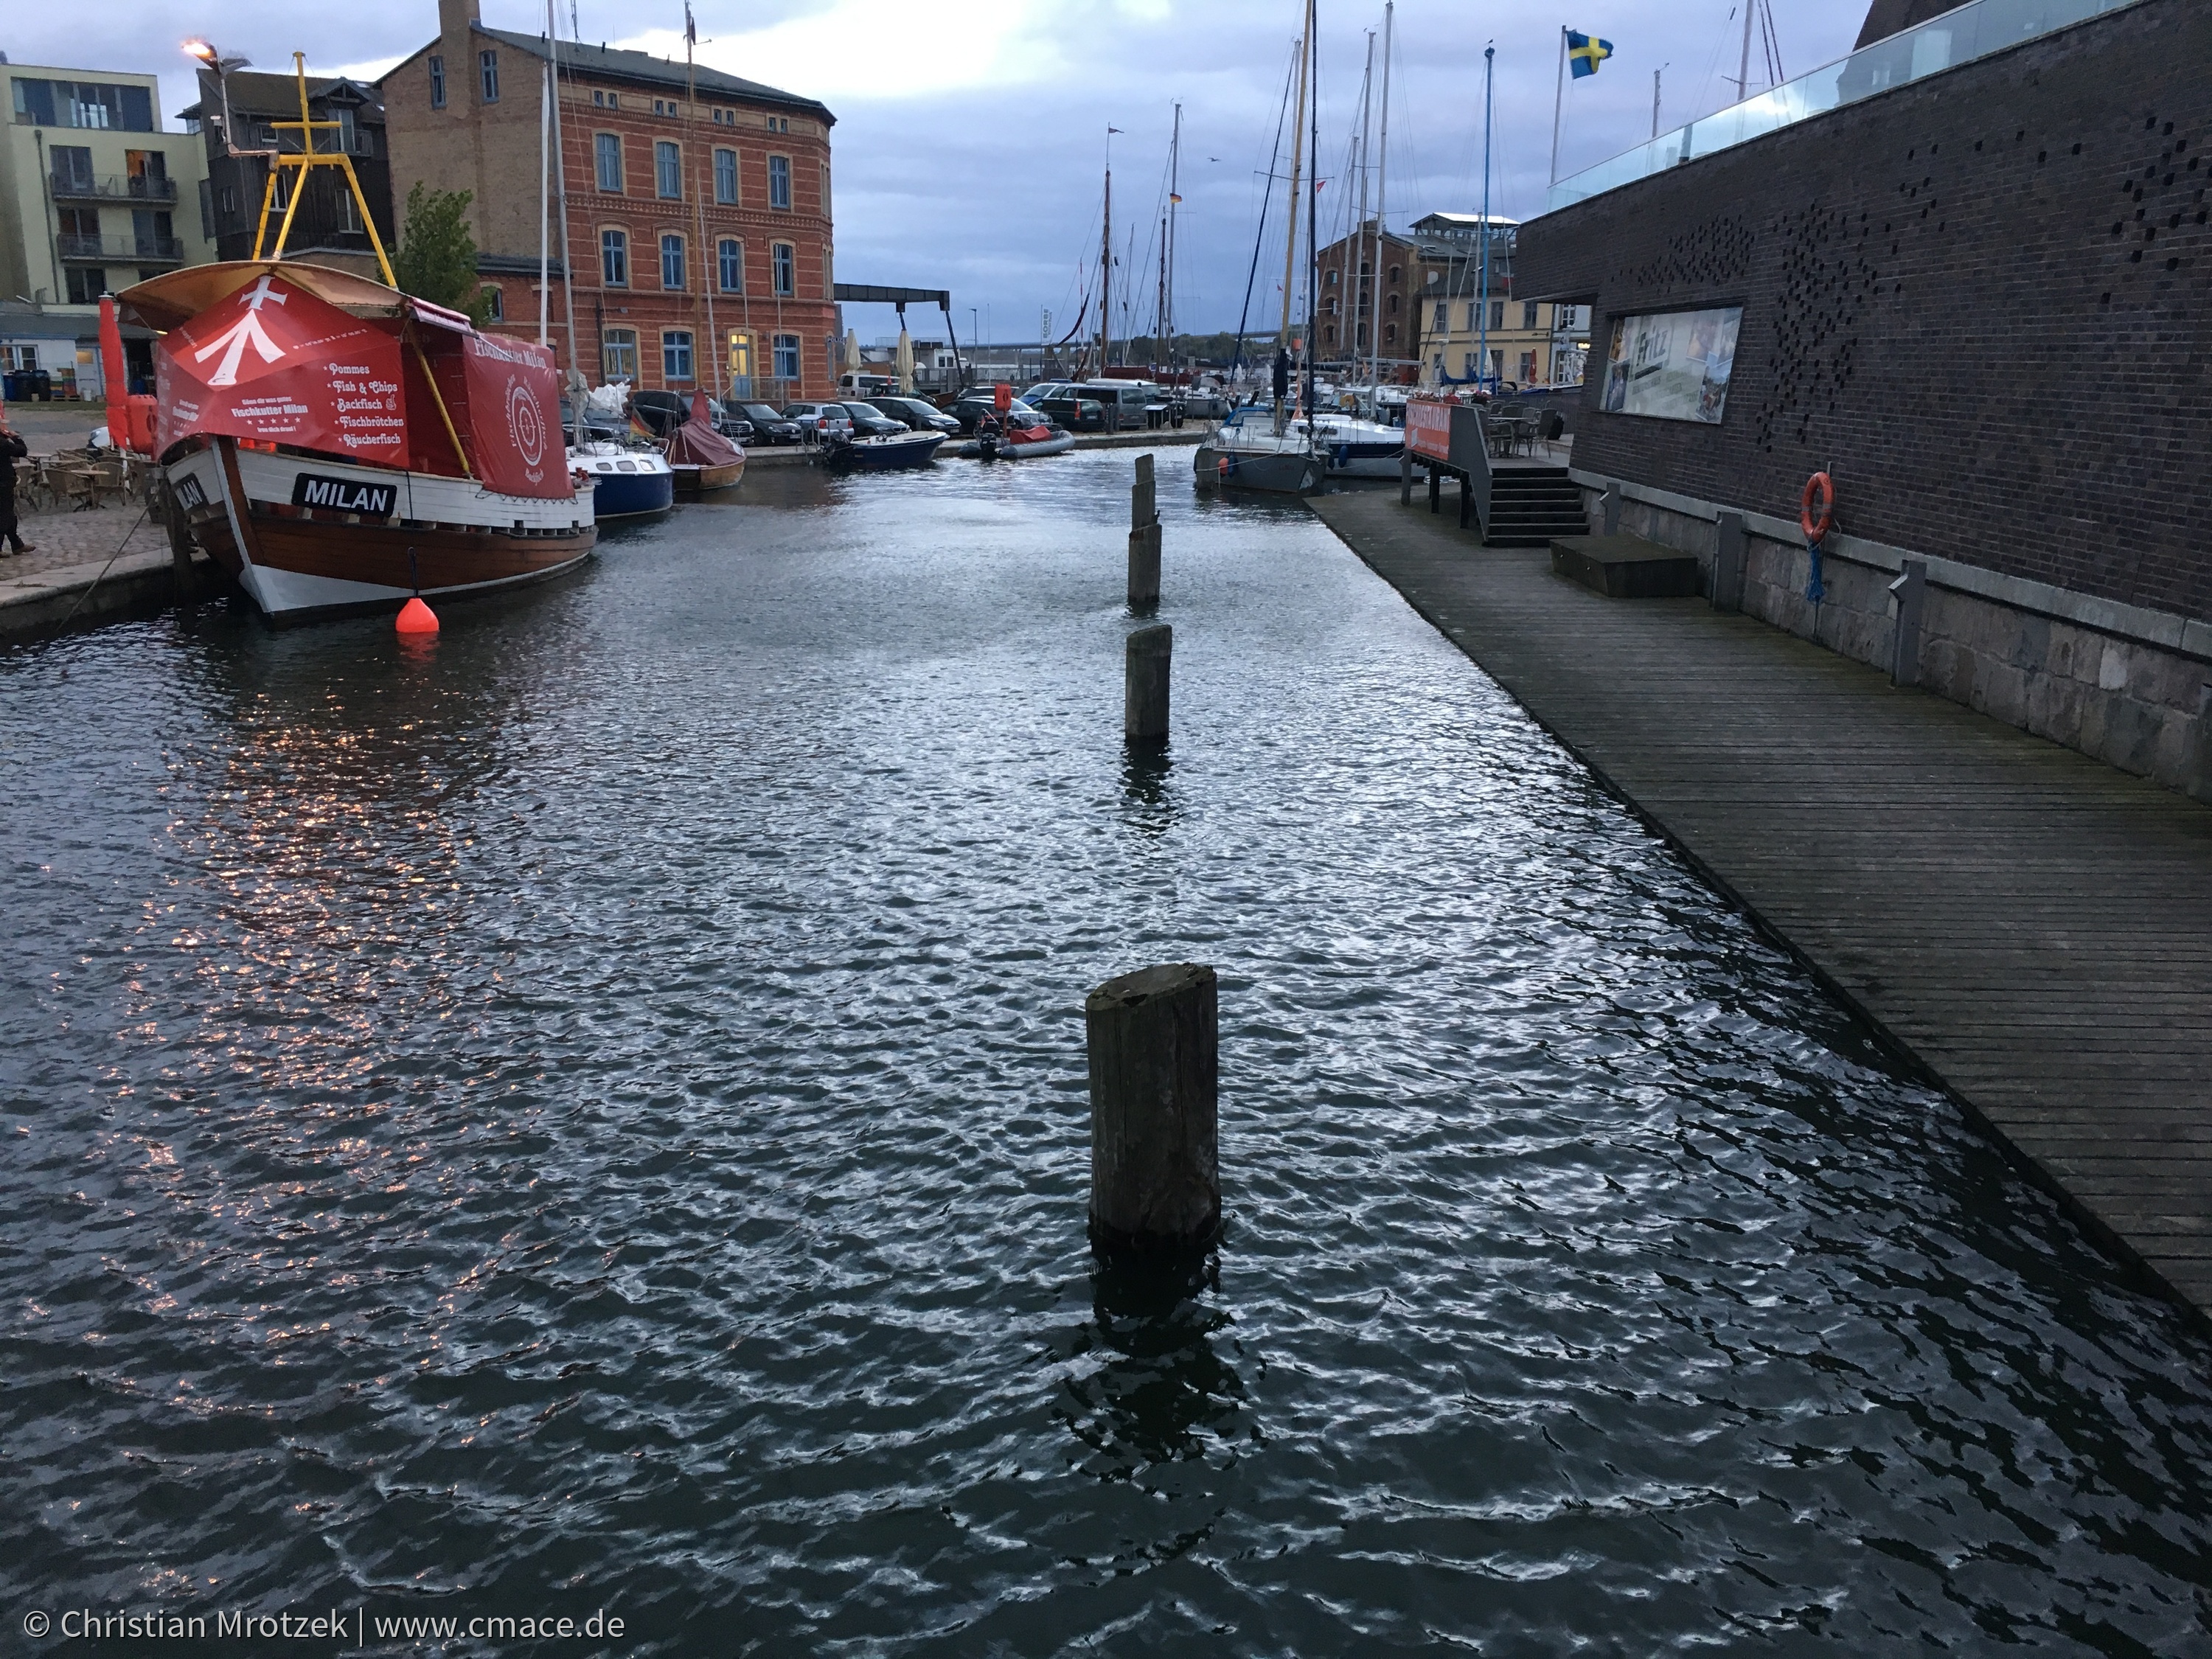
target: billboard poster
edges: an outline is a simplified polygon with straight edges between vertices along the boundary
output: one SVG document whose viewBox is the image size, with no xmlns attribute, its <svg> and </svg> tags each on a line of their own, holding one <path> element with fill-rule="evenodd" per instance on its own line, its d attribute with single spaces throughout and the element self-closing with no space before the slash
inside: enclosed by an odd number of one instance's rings
<svg viewBox="0 0 2212 1659">
<path fill-rule="evenodd" d="M 1722 422 L 1742 312 L 1741 307 L 1628 316 L 1615 319 L 1607 367 L 1602 405 L 1606 411 L 1716 424 Z"/>
<path fill-rule="evenodd" d="M 1452 404 L 1439 401 L 1416 398 L 1409 399 L 1406 406 L 1406 423 L 1408 443 L 1413 453 L 1442 462 L 1449 462 L 1451 413 Z"/>
</svg>

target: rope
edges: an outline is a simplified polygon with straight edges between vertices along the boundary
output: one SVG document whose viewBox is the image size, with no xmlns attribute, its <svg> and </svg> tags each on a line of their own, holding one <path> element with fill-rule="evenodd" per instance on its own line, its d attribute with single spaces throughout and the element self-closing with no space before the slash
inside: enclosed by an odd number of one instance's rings
<svg viewBox="0 0 2212 1659">
<path fill-rule="evenodd" d="M 125 550 L 132 536 L 145 520 L 150 507 L 149 503 L 142 506 L 141 511 L 116 550 L 91 583 L 83 590 L 56 629 L 57 637 L 67 629 L 69 623 Z"/>
</svg>

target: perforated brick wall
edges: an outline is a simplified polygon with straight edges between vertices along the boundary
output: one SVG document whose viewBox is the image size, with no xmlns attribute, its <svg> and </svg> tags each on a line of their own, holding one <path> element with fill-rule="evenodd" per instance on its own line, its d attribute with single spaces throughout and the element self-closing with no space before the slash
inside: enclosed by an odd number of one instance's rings
<svg viewBox="0 0 2212 1659">
<path fill-rule="evenodd" d="M 1592 368 L 1575 447 L 1577 468 L 1794 519 L 1804 478 L 1820 467 L 1836 475 L 1844 526 L 1859 535 L 2136 605 L 2212 617 L 2212 8 L 2197 0 L 2141 0 L 2141 3 L 1529 222 L 1521 231 L 1516 276 L 1522 293 L 1594 304 Z M 1739 302 L 1745 309 L 1724 420 L 1717 427 L 1601 412 L 1596 398 L 1613 316 Z"/>
</svg>

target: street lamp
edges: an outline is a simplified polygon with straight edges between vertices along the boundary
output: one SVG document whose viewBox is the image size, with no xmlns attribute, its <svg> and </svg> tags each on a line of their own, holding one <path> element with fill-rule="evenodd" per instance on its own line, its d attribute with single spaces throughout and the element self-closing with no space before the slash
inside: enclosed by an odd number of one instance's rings
<svg viewBox="0 0 2212 1659">
<path fill-rule="evenodd" d="M 203 72 L 211 69 L 216 76 L 222 110 L 219 120 L 222 128 L 226 155 L 234 157 L 240 153 L 234 143 L 226 75 L 232 70 L 249 66 L 250 59 L 241 56 L 222 57 L 210 41 L 196 38 L 183 42 L 183 51 L 203 64 Z"/>
</svg>

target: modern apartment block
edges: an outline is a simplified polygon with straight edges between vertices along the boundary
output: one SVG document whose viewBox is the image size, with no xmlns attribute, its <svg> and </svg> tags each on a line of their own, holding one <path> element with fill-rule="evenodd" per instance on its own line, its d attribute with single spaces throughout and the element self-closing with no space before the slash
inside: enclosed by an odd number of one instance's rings
<svg viewBox="0 0 2212 1659">
<path fill-rule="evenodd" d="M 7 63 L 0 58 L 0 75 L 8 80 L 10 115 L 0 169 L 0 368 L 45 370 L 55 395 L 98 400 L 103 391 L 96 348 L 98 301 L 101 295 L 185 264 L 209 261 L 213 251 L 199 209 L 204 167 L 199 139 L 188 131 L 161 131 L 159 82 L 154 75 Z"/>
<path fill-rule="evenodd" d="M 392 193 L 402 204 L 415 183 L 468 191 L 481 275 L 506 328 L 536 334 L 540 210 L 539 145 L 550 58 L 556 64 L 576 337 L 568 341 L 558 281 L 561 238 L 553 237 L 554 290 L 547 298 L 555 352 L 596 381 L 623 376 L 638 387 L 757 396 L 775 402 L 830 390 L 839 332 L 834 301 L 830 134 L 834 118 L 822 104 L 715 70 L 632 52 L 485 27 L 477 0 L 441 0 L 439 37 L 400 63 L 380 82 L 391 149 Z"/>
</svg>

